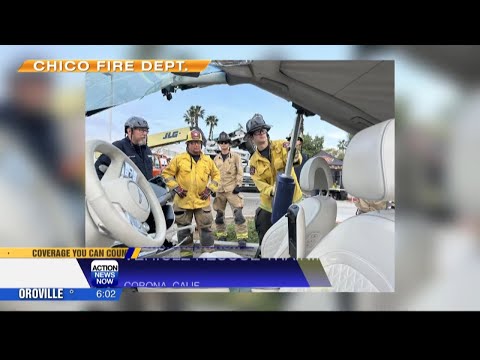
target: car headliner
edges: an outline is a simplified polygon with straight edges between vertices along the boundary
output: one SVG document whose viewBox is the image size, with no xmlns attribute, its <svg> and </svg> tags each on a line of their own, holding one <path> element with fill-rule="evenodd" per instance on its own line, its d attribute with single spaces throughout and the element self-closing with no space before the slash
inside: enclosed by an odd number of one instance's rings
<svg viewBox="0 0 480 360">
<path fill-rule="evenodd" d="M 352 134 L 377 123 L 394 118 L 394 61 L 254 61 L 249 64 L 237 66 L 225 66 L 221 67 L 227 74 L 227 82 L 231 85 L 243 83 L 249 83 L 295 103 L 318 115 L 324 120 Z"/>
</svg>

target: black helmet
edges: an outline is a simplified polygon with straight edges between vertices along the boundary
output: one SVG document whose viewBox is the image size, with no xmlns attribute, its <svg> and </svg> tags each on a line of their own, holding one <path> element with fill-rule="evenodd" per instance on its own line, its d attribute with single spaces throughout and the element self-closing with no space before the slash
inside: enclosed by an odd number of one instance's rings
<svg viewBox="0 0 480 360">
<path fill-rule="evenodd" d="M 248 134 L 253 135 L 254 132 L 261 129 L 266 129 L 268 132 L 271 128 L 271 126 L 266 124 L 261 114 L 256 114 L 247 122 L 246 127 L 246 129 Z"/>
<path fill-rule="evenodd" d="M 127 133 L 127 129 L 130 128 L 134 129 L 137 128 L 144 128 L 149 129 L 148 122 L 144 119 L 140 117 L 136 116 L 132 116 L 134 117 L 130 117 L 125 123 L 125 133 Z"/>
<path fill-rule="evenodd" d="M 231 139 L 229 135 L 225 132 L 221 132 L 217 140 L 217 142 L 226 142 L 231 143 Z"/>
</svg>

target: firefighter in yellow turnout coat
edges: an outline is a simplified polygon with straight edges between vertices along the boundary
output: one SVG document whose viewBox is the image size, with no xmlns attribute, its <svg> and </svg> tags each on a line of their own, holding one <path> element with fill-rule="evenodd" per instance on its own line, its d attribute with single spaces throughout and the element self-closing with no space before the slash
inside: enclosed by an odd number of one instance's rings
<svg viewBox="0 0 480 360">
<path fill-rule="evenodd" d="M 213 209 L 217 212 L 215 220 L 218 240 L 225 241 L 227 236 L 226 226 L 224 220 L 226 205 L 229 204 L 233 211 L 236 235 L 240 248 L 246 247 L 246 241 L 248 238 L 248 231 L 247 224 L 242 212 L 244 201 L 240 194 L 240 190 L 243 178 L 243 168 L 240 155 L 230 151 L 231 140 L 227 133 L 221 132 L 218 139 L 218 143 L 221 151 L 214 159 L 216 165 L 220 172 L 220 182 L 213 205 Z"/>
<path fill-rule="evenodd" d="M 214 238 L 211 227 L 213 220 L 210 204 L 210 196 L 217 191 L 220 179 L 220 173 L 213 161 L 210 157 L 202 153 L 202 134 L 197 130 L 192 130 L 188 135 L 186 140 L 187 148 L 187 152 L 179 154 L 172 159 L 169 164 L 162 172 L 162 176 L 168 187 L 176 193 L 174 200 L 175 221 L 178 227 L 190 225 L 194 216 L 199 231 L 200 239 L 203 250 L 214 247 Z M 190 238 L 183 244 L 181 252 L 182 257 L 193 257 L 193 239 L 190 234 L 190 230 L 187 229 L 178 231 L 178 238 L 179 242 L 188 237 Z"/>
<path fill-rule="evenodd" d="M 256 114 L 246 124 L 247 134 L 252 137 L 254 143 L 257 148 L 249 161 L 251 178 L 260 192 L 260 205 L 255 214 L 255 224 L 259 239 L 260 245 L 265 234 L 272 225 L 271 219 L 272 211 L 272 201 L 275 194 L 276 177 L 278 172 L 284 172 L 286 165 L 288 153 L 289 142 L 282 140 L 271 141 L 267 133 L 271 127 L 265 123 L 261 114 Z M 299 202 L 302 198 L 302 192 L 293 168 L 290 176 L 294 177 L 295 187 L 293 198 L 294 203 Z M 302 161 L 301 153 L 296 149 L 293 166 L 299 165 Z"/>
</svg>

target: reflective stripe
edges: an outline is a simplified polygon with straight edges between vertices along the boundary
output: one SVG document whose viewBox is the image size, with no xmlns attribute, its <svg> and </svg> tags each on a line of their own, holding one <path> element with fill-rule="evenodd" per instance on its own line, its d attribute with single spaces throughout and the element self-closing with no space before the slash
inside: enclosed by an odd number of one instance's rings
<svg viewBox="0 0 480 360">
<path fill-rule="evenodd" d="M 171 181 L 174 181 L 176 179 L 174 177 L 170 177 L 168 178 L 164 178 L 165 182 L 167 182 L 167 183 Z"/>
<path fill-rule="evenodd" d="M 181 250 L 180 253 L 180 257 L 193 257 L 193 251 L 189 251 Z"/>
<path fill-rule="evenodd" d="M 237 239 L 248 239 L 248 232 L 246 233 L 237 233 L 236 235 Z"/>
<path fill-rule="evenodd" d="M 218 237 L 227 237 L 228 233 L 226 232 L 217 232 L 216 235 Z"/>
<path fill-rule="evenodd" d="M 212 184 L 217 187 L 218 187 L 219 183 L 218 185 L 218 182 L 217 182 L 213 180 L 212 179 L 211 184 Z"/>
</svg>

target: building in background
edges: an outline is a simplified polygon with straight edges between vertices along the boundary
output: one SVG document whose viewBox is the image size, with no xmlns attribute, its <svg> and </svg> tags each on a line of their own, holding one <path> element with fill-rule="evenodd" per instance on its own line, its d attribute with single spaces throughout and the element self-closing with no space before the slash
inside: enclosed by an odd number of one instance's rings
<svg viewBox="0 0 480 360">
<path fill-rule="evenodd" d="M 330 168 L 332 173 L 333 180 L 334 186 L 343 189 L 343 180 L 342 176 L 343 166 L 343 161 L 326 152 L 322 150 L 320 152 L 315 155 L 315 156 L 319 156 L 325 159 L 329 165 Z"/>
</svg>

